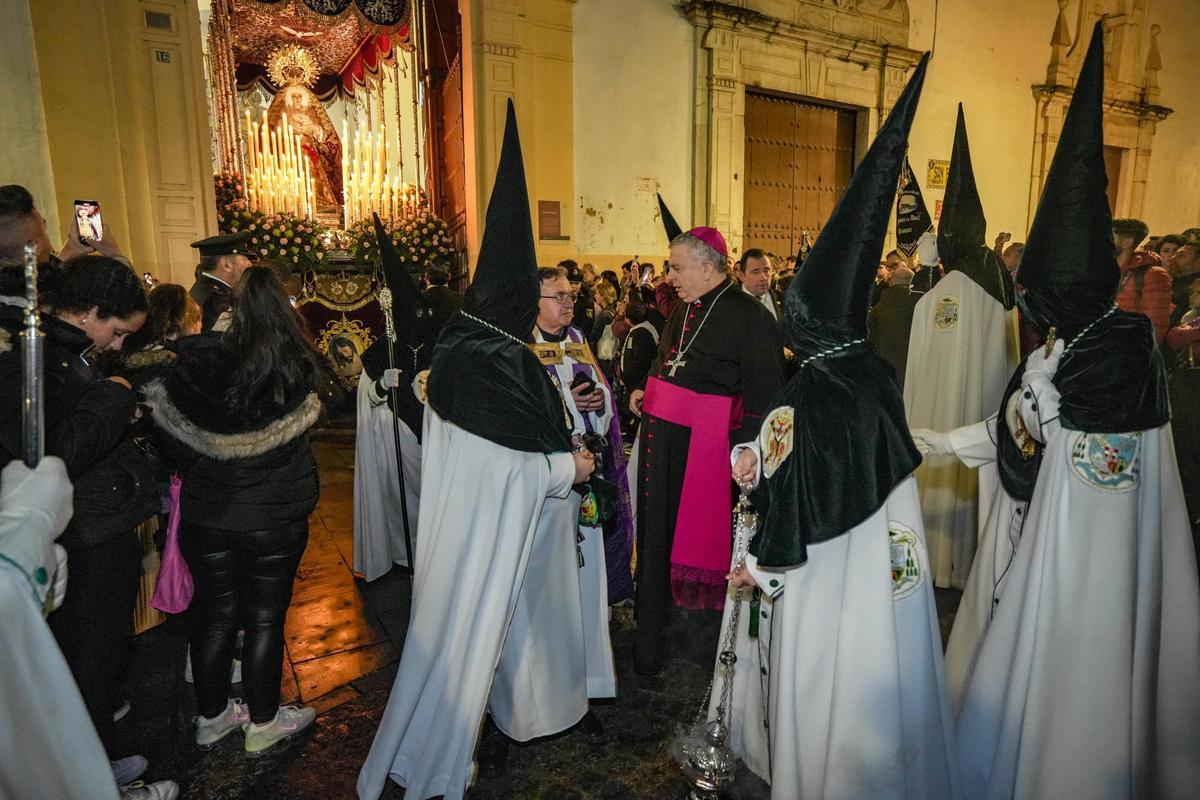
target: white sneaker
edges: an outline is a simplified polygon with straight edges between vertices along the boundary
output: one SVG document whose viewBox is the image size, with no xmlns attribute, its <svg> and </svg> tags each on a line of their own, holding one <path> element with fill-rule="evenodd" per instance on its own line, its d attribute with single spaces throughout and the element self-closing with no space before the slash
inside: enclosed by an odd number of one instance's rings
<svg viewBox="0 0 1200 800">
<path fill-rule="evenodd" d="M 263 725 L 249 722 L 243 725 L 245 736 L 245 750 L 248 756 L 253 757 L 263 754 L 280 742 L 304 730 L 312 724 L 316 716 L 316 712 L 313 708 L 292 706 L 281 706 L 273 720 Z"/>
<path fill-rule="evenodd" d="M 228 735 L 248 723 L 250 718 L 248 709 L 240 698 L 230 698 L 224 711 L 216 717 L 210 719 L 198 714 L 196 718 L 196 744 L 203 750 L 209 749 Z"/>
<path fill-rule="evenodd" d="M 176 800 L 179 794 L 179 787 L 175 782 L 167 780 L 148 784 L 139 781 L 120 788 L 120 800 Z"/>
</svg>

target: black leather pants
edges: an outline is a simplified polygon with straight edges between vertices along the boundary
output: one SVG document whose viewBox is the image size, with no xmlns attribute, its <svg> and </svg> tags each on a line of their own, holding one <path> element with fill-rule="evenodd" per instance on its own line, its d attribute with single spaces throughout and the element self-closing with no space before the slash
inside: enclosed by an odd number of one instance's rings
<svg viewBox="0 0 1200 800">
<path fill-rule="evenodd" d="M 292 592 L 294 578 L 308 539 L 308 519 L 302 519 L 280 528 L 247 532 L 212 530 L 183 520 L 180 525 L 180 545 L 194 580 L 194 595 L 189 609 L 191 654 L 199 714 L 212 718 L 224 711 L 229 694 L 233 651 L 239 628 L 245 632 L 242 654 L 243 686 L 252 721 L 263 724 L 274 718 L 278 707 L 284 642 L 283 627 Z"/>
</svg>

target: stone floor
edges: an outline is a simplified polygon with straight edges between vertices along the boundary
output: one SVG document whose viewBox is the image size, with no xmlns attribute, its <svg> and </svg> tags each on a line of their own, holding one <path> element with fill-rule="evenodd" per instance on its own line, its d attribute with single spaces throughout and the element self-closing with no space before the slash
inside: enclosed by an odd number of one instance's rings
<svg viewBox="0 0 1200 800">
<path fill-rule="evenodd" d="M 243 756 L 241 735 L 234 735 L 206 754 L 195 748 L 190 720 L 195 708 L 194 695 L 183 677 L 186 647 L 180 619 L 173 619 L 138 637 L 126 692 L 134 711 L 119 725 L 130 752 L 142 752 L 152 763 L 146 779 L 172 778 L 180 783 L 183 797 L 195 800 L 329 800 L 354 797 L 357 772 L 369 748 L 394 678 L 409 616 L 409 581 L 396 571 L 368 585 L 351 573 L 353 440 L 336 434 L 320 438 L 316 446 L 322 481 L 321 501 L 311 520 L 309 544 L 296 579 L 294 596 L 287 620 L 282 700 L 314 706 L 320 715 L 312 733 L 268 756 L 252 760 Z M 596 709 L 613 741 L 597 747 L 570 733 L 511 748 L 508 774 L 497 780 L 480 782 L 467 796 L 473 800 L 584 800 L 656 800 L 681 797 L 688 788 L 669 752 L 681 722 L 693 720 L 710 678 L 711 654 L 695 647 L 671 661 L 667 678 L 655 687 L 640 686 L 630 671 L 632 627 L 630 613 L 618 613 L 612 623 L 618 670 L 619 698 Z M 730 798 L 766 798 L 766 786 L 743 770 Z M 958 592 L 937 592 L 944 639 L 958 602 Z M 404 792 L 392 783 L 384 798 L 403 798 Z"/>
</svg>

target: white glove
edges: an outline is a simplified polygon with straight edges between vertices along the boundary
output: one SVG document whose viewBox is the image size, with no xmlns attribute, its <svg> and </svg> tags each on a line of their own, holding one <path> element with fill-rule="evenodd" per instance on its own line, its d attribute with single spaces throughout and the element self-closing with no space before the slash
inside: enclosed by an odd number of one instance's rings
<svg viewBox="0 0 1200 800">
<path fill-rule="evenodd" d="M 921 236 L 918 240 L 917 247 L 917 251 L 920 264 L 925 267 L 933 267 L 937 265 L 939 256 L 937 248 L 937 239 L 936 234 L 932 229 Z"/>
<path fill-rule="evenodd" d="M 65 528 L 73 513 L 73 491 L 64 462 L 56 457 L 50 456 L 42 459 L 35 469 L 31 470 L 18 460 L 10 461 L 0 474 L 0 509 L 7 514 L 34 513 L 45 517 L 52 532 L 49 540 L 53 541 Z"/>
<path fill-rule="evenodd" d="M 72 512 L 72 488 L 63 462 L 59 458 L 47 457 L 33 471 L 19 461 L 11 461 L 0 474 L 0 553 L 4 567 L 16 567 L 28 582 L 33 596 L 46 613 L 61 604 L 66 588 L 66 551 L 53 542 L 69 522 Z"/>
<path fill-rule="evenodd" d="M 385 369 L 381 377 L 378 382 L 382 388 L 388 390 L 400 387 L 401 370 L 393 368 L 389 369 Z"/>
<path fill-rule="evenodd" d="M 955 455 L 949 433 L 938 432 L 929 429 L 917 428 L 911 430 L 910 434 L 918 450 L 923 456 L 934 455 Z"/>
<path fill-rule="evenodd" d="M 1050 382 L 1057 371 L 1065 346 L 1064 340 L 1058 338 L 1055 342 L 1050 354 L 1046 355 L 1044 346 L 1038 346 L 1028 355 L 1022 381 L 1023 385 L 1028 385 L 1032 382 L 1042 378 Z"/>
</svg>

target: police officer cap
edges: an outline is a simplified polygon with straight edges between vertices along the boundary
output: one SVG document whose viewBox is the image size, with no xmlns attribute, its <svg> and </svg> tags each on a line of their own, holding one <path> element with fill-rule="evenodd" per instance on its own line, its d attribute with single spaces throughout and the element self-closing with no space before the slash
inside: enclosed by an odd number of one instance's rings
<svg viewBox="0 0 1200 800">
<path fill-rule="evenodd" d="M 249 241 L 251 237 L 248 230 L 234 233 L 212 236 L 192 243 L 191 247 L 198 249 L 201 257 L 213 257 L 240 254 L 250 254 Z"/>
</svg>

